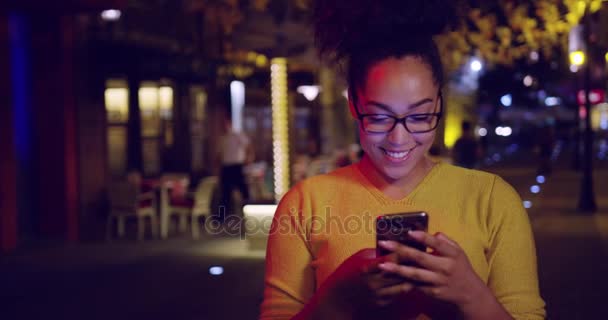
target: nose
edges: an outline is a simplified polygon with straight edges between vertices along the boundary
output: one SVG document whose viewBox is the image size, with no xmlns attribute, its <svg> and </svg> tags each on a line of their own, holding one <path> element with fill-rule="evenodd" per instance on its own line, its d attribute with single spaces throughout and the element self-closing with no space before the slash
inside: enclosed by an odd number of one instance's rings
<svg viewBox="0 0 608 320">
<path fill-rule="evenodd" d="M 390 143 L 394 145 L 403 145 L 412 140 L 412 134 L 406 130 L 405 125 L 402 121 L 396 124 L 396 125 L 388 134 L 387 138 Z"/>
</svg>

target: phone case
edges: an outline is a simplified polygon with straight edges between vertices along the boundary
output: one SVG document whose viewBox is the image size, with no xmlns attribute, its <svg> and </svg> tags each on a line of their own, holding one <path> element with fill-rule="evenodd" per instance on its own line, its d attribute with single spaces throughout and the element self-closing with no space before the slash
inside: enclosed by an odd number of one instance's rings
<svg viewBox="0 0 608 320">
<path fill-rule="evenodd" d="M 427 247 L 419 243 L 409 237 L 408 231 L 413 230 L 418 230 L 427 231 L 428 225 L 428 214 L 425 212 L 410 212 L 406 213 L 400 213 L 383 215 L 378 217 L 376 221 L 376 241 L 387 240 L 393 240 L 425 252 Z M 390 253 L 389 251 L 376 245 L 377 255 L 380 256 Z"/>
</svg>

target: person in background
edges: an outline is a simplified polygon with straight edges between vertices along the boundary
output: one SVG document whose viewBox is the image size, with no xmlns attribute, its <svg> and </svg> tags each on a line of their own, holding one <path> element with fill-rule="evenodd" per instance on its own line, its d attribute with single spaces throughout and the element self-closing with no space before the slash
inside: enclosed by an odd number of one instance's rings
<svg viewBox="0 0 608 320">
<path fill-rule="evenodd" d="M 444 79 L 439 52 L 433 38 L 456 18 L 457 5 L 449 0 L 404 1 L 400 0 L 319 0 L 315 6 L 315 32 L 321 53 L 327 53 L 345 68 L 349 91 L 349 110 L 359 124 L 360 144 L 365 153 L 359 162 L 301 181 L 283 196 L 275 213 L 268 237 L 264 298 L 261 307 L 260 319 L 541 319 L 545 316 L 544 303 L 539 294 L 534 240 L 527 214 L 516 191 L 498 176 L 429 160 L 428 152 L 434 141 L 439 120 L 445 112 L 442 91 Z M 430 249 L 424 252 L 395 241 L 380 241 L 377 245 L 391 253 L 377 257 L 374 222 L 380 214 L 425 211 L 429 218 L 428 231 L 411 231 L 406 236 Z"/>
<path fill-rule="evenodd" d="M 241 132 L 237 132 L 233 129 L 231 119 L 225 119 L 225 134 L 220 139 L 220 158 L 221 162 L 220 185 L 221 186 L 219 219 L 223 221 L 227 215 L 234 214 L 234 205 L 232 197 L 233 190 L 237 189 L 241 194 L 244 203 L 249 200 L 249 191 L 244 171 L 244 165 L 252 161 L 253 149 L 248 136 Z"/>
<path fill-rule="evenodd" d="M 460 138 L 456 142 L 453 147 L 452 152 L 453 164 L 462 167 L 471 169 L 477 167 L 481 151 L 479 143 L 475 138 L 472 130 L 471 123 L 467 121 L 463 121 L 461 125 L 462 133 Z"/>
<path fill-rule="evenodd" d="M 555 144 L 555 131 L 552 125 L 548 124 L 545 124 L 538 129 L 538 132 L 536 137 L 537 141 L 537 146 L 539 163 L 537 171 L 537 175 L 544 175 L 548 176 L 552 174 L 552 169 L 551 158 Z"/>
</svg>

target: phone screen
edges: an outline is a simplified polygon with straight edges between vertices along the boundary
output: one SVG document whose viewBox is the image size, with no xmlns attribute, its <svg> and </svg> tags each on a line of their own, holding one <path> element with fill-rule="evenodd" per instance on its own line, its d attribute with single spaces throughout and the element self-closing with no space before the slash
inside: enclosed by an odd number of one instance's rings
<svg viewBox="0 0 608 320">
<path fill-rule="evenodd" d="M 426 251 L 426 247 L 409 237 L 408 231 L 415 230 L 427 231 L 428 225 L 428 213 L 420 211 L 422 212 L 418 212 L 398 213 L 379 216 L 376 221 L 376 241 L 389 240 L 393 240 L 422 251 Z M 376 245 L 377 256 L 381 256 L 389 254 L 389 251 Z"/>
</svg>

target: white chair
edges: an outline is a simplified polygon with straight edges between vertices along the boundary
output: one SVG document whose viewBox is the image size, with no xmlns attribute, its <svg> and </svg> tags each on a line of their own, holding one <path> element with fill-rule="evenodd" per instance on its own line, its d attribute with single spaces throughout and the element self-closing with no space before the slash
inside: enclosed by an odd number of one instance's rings
<svg viewBox="0 0 608 320">
<path fill-rule="evenodd" d="M 179 232 L 185 232 L 187 227 L 188 219 L 190 217 L 193 201 L 187 197 L 187 191 L 189 184 L 189 179 L 187 175 L 181 174 L 166 174 L 161 177 L 160 188 L 161 207 L 160 220 L 160 232 L 161 238 L 166 239 L 168 236 L 171 216 L 177 215 L 179 218 L 179 223 L 178 228 Z"/>
<path fill-rule="evenodd" d="M 210 176 L 202 179 L 197 186 L 194 196 L 194 202 L 191 211 L 191 226 L 192 236 L 194 239 L 198 239 L 200 235 L 200 227 L 199 221 L 201 216 L 209 216 L 211 213 L 211 205 L 213 197 L 213 193 L 216 188 L 219 179 L 215 176 Z"/>
<path fill-rule="evenodd" d="M 127 218 L 132 217 L 137 218 L 137 240 L 143 240 L 145 231 L 145 222 L 146 218 L 150 218 L 151 231 L 153 236 L 157 237 L 156 204 L 156 198 L 153 192 L 143 193 L 139 193 L 139 187 L 127 181 L 118 181 L 109 183 L 108 194 L 110 205 L 110 211 L 108 216 L 106 232 L 107 239 L 111 240 L 112 219 L 117 221 L 117 233 L 120 238 L 124 237 L 125 233 L 125 223 Z"/>
</svg>

